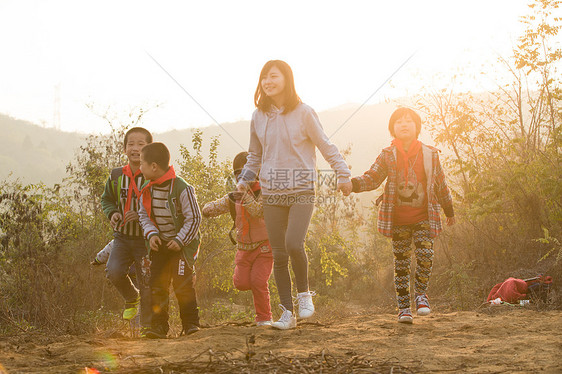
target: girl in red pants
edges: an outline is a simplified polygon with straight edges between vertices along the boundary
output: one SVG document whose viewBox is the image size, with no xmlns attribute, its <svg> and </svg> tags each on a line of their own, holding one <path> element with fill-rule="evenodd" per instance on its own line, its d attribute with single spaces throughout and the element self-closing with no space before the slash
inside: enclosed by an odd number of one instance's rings
<svg viewBox="0 0 562 374">
<path fill-rule="evenodd" d="M 245 193 L 236 192 L 230 193 L 215 201 L 205 204 L 202 210 L 203 217 L 214 217 L 230 212 L 235 222 L 237 251 L 235 259 L 235 266 L 233 281 L 236 288 L 242 291 L 248 290 L 252 291 L 256 313 L 256 322 L 258 326 L 268 326 L 272 324 L 272 319 L 268 281 L 272 271 L 273 259 L 270 245 L 263 216 L 263 208 L 261 202 L 261 189 L 258 181 L 254 181 L 250 187 L 252 193 Z M 234 174 L 237 178 L 246 163 L 248 152 L 240 152 L 233 161 Z"/>
</svg>

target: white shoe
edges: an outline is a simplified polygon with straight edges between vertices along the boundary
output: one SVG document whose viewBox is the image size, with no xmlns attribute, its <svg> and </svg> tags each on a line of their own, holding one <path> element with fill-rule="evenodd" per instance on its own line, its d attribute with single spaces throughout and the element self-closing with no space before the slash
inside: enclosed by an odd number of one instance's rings
<svg viewBox="0 0 562 374">
<path fill-rule="evenodd" d="M 421 316 L 425 316 L 429 315 L 431 311 L 427 296 L 428 295 L 422 294 L 418 294 L 420 295 L 416 295 L 415 300 L 417 312 L 417 315 Z"/>
<path fill-rule="evenodd" d="M 283 312 L 279 320 L 275 322 L 273 322 L 271 326 L 278 329 L 284 330 L 296 328 L 297 322 L 296 323 L 296 318 L 291 311 L 287 310 L 284 306 L 280 304 L 280 306 L 283 311 Z"/>
<path fill-rule="evenodd" d="M 271 321 L 273 320 L 266 320 L 264 321 L 257 321 L 256 324 L 257 327 L 266 326 L 271 326 L 273 322 Z"/>
<path fill-rule="evenodd" d="M 297 293 L 297 299 L 299 310 L 299 318 L 305 319 L 310 317 L 314 314 L 315 310 L 312 300 L 312 296 L 314 296 L 317 294 L 313 291 L 306 291 L 308 292 Z"/>
<path fill-rule="evenodd" d="M 406 308 L 400 310 L 398 318 L 398 322 L 401 323 L 411 324 L 413 323 L 413 319 L 410 308 Z"/>
</svg>

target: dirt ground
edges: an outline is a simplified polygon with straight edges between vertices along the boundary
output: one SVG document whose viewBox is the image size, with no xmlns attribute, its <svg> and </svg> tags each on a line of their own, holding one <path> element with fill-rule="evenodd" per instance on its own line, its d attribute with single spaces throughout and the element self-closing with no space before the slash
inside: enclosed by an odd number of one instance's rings
<svg viewBox="0 0 562 374">
<path fill-rule="evenodd" d="M 261 372 L 386 373 L 459 372 L 474 373 L 562 373 L 562 311 L 543 311 L 499 306 L 483 308 L 477 312 L 436 313 L 426 317 L 415 317 L 413 325 L 397 324 L 395 315 L 361 312 L 338 320 L 301 322 L 296 330 L 280 331 L 269 328 L 257 328 L 248 324 L 230 324 L 206 327 L 196 334 L 163 340 L 148 340 L 117 336 L 107 337 L 108 332 L 87 336 L 68 336 L 52 337 L 36 334 L 0 337 L 0 373 L 220 373 Z"/>
</svg>

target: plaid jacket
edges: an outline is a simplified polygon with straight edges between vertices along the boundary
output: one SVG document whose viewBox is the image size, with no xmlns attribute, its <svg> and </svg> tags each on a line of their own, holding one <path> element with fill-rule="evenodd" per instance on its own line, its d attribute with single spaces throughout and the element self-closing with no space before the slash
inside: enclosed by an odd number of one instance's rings
<svg viewBox="0 0 562 374">
<path fill-rule="evenodd" d="M 385 179 L 387 179 L 381 204 L 378 215 L 378 229 L 384 236 L 392 237 L 393 227 L 393 214 L 397 196 L 397 152 L 395 146 L 384 148 L 369 170 L 361 176 L 352 179 L 353 187 L 353 192 L 360 192 L 373 190 L 379 187 Z M 438 150 L 422 143 L 422 149 L 424 168 L 427 177 L 428 213 L 431 237 L 436 237 L 442 230 L 442 224 L 440 218 L 441 206 L 448 218 L 454 216 L 452 199 L 439 159 Z"/>
</svg>

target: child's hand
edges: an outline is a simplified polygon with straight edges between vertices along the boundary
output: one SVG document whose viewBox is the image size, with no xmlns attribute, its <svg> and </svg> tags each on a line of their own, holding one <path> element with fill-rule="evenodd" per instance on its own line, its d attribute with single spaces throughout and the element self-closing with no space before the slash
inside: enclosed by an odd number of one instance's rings
<svg viewBox="0 0 562 374">
<path fill-rule="evenodd" d="M 447 225 L 450 226 L 454 225 L 456 222 L 456 220 L 454 216 L 452 217 L 447 217 L 446 220 Z"/>
<path fill-rule="evenodd" d="M 338 183 L 337 186 L 337 191 L 342 191 L 343 195 L 345 196 L 349 196 L 352 191 L 353 186 L 352 182 L 348 182 L 346 183 Z"/>
<path fill-rule="evenodd" d="M 201 210 L 202 216 L 208 218 L 210 214 L 210 212 L 212 208 L 213 204 L 209 203 L 206 203 Z"/>
<path fill-rule="evenodd" d="M 158 251 L 159 249 L 159 245 L 163 244 L 162 243 L 161 240 L 158 235 L 154 235 L 149 239 L 149 243 L 151 250 Z"/>
<path fill-rule="evenodd" d="M 171 240 L 167 245 L 168 249 L 172 250 L 173 251 L 180 251 L 181 249 L 181 248 L 178 243 L 174 240 Z"/>
<path fill-rule="evenodd" d="M 139 216 L 137 212 L 135 211 L 130 210 L 125 214 L 124 221 L 125 223 L 131 221 L 137 221 L 139 220 Z"/>
<path fill-rule="evenodd" d="M 121 214 L 119 213 L 114 213 L 111 217 L 110 224 L 113 229 L 116 229 L 117 225 L 122 219 L 123 218 Z"/>
<path fill-rule="evenodd" d="M 103 264 L 96 259 L 98 258 L 93 258 L 95 259 L 91 261 L 90 264 L 90 265 L 99 266 L 97 265 L 101 265 Z"/>
</svg>

